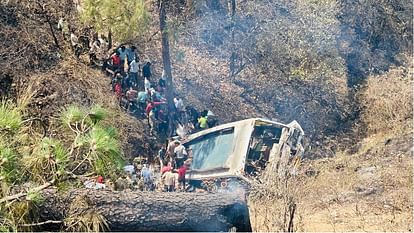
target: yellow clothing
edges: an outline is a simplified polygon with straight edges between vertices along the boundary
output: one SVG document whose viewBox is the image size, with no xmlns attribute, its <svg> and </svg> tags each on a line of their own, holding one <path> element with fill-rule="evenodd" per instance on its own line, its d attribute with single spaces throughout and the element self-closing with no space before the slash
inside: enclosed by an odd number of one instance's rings
<svg viewBox="0 0 414 233">
<path fill-rule="evenodd" d="M 208 124 L 207 126 L 207 117 L 200 117 L 198 120 L 198 122 L 200 126 L 200 128 L 204 129 L 207 128 Z"/>
</svg>

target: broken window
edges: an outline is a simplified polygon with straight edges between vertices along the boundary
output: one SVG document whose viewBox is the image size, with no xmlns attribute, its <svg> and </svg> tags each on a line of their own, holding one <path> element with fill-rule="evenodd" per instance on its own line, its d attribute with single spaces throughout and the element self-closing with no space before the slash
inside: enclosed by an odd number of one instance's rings
<svg viewBox="0 0 414 233">
<path fill-rule="evenodd" d="M 282 132 L 282 128 L 279 128 L 272 125 L 262 125 L 258 126 L 255 126 L 254 130 L 250 139 L 249 149 L 248 151 L 245 170 L 247 174 L 254 174 L 264 169 L 266 165 L 269 160 L 270 152 L 272 150 L 273 146 L 279 143 Z"/>
</svg>

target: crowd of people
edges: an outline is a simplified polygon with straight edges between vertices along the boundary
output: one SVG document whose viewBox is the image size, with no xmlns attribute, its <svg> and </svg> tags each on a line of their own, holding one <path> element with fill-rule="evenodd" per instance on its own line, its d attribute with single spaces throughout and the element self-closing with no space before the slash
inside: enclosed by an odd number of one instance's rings
<svg viewBox="0 0 414 233">
<path fill-rule="evenodd" d="M 125 174 L 113 182 L 109 179 L 105 180 L 102 176 L 98 176 L 95 181 L 89 180 L 85 181 L 84 184 L 86 188 L 90 188 L 101 189 L 110 188 L 114 190 L 124 190 L 128 189 L 132 190 L 151 191 L 162 191 L 166 192 L 187 191 L 189 187 L 185 177 L 187 171 L 190 167 L 192 159 L 192 152 L 191 148 L 186 148 L 178 139 L 169 140 L 167 148 L 163 147 L 158 151 L 157 159 L 151 163 L 146 159 L 137 157 L 132 164 L 124 167 L 124 172 Z"/>
<path fill-rule="evenodd" d="M 169 141 L 165 145 L 158 144 L 159 150 L 155 160 L 151 161 L 137 157 L 133 164 L 125 167 L 125 174 L 114 181 L 99 176 L 96 180 L 85 181 L 85 187 L 92 188 L 112 188 L 116 190 L 130 189 L 147 190 L 156 190 L 169 192 L 186 190 L 187 186 L 185 176 L 191 164 L 192 154 L 191 148 L 187 148 L 177 139 L 184 139 L 187 134 L 212 127 L 218 124 L 218 119 L 209 109 L 199 112 L 192 106 L 185 106 L 182 98 L 176 94 L 173 100 L 174 108 L 172 113 L 168 111 L 166 95 L 166 80 L 165 71 L 158 79 L 153 76 L 151 60 L 141 61 L 135 46 L 120 45 L 109 57 L 101 59 L 102 55 L 107 49 L 108 43 L 105 38 L 95 35 L 89 41 L 88 54 L 91 62 L 102 60 L 102 69 L 111 79 L 111 90 L 117 98 L 119 104 L 125 111 L 138 117 L 146 118 L 152 135 L 161 140 L 165 138 Z M 74 31 L 70 31 L 69 40 L 76 57 L 80 55 L 80 42 Z M 170 118 L 173 125 L 173 131 L 167 132 Z"/>
<path fill-rule="evenodd" d="M 174 111 L 169 114 L 168 109 L 166 95 L 166 79 L 165 72 L 162 73 L 161 77 L 157 79 L 153 77 L 151 63 L 149 60 L 141 63 L 135 46 L 126 47 L 122 44 L 104 63 L 103 68 L 111 77 L 111 89 L 115 94 L 121 107 L 130 113 L 147 118 L 151 134 L 169 137 L 177 135 L 182 137 L 186 134 L 196 131 L 212 127 L 218 123 L 217 119 L 211 111 L 205 110 L 199 113 L 193 106 L 185 106 L 181 97 L 177 95 L 173 98 L 174 104 Z M 170 118 L 172 118 L 174 132 L 167 133 Z"/>
</svg>

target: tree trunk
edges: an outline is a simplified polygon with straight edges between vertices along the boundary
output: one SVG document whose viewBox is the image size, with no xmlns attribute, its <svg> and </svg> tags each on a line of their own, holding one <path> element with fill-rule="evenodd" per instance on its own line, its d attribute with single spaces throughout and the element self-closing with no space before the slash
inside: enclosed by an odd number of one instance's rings
<svg viewBox="0 0 414 233">
<path fill-rule="evenodd" d="M 230 59 L 230 76 L 232 79 L 235 75 L 236 57 L 235 36 L 235 23 L 236 5 L 236 0 L 231 0 L 231 37 L 232 49 L 232 53 Z"/>
<path fill-rule="evenodd" d="M 166 8 L 165 10 L 166 1 L 161 0 L 159 7 L 159 16 L 160 26 L 162 45 L 162 55 L 163 65 L 166 77 L 166 85 L 167 93 L 166 93 L 168 109 L 168 134 L 170 137 L 175 128 L 174 125 L 174 117 L 175 109 L 173 99 L 173 81 L 171 69 L 170 51 L 169 47 L 169 43 L 168 32 L 166 29 Z"/>
<path fill-rule="evenodd" d="M 76 199 L 83 198 L 88 204 L 88 209 L 102 215 L 106 220 L 111 231 L 223 231 L 227 231 L 235 226 L 237 231 L 251 231 L 249 216 L 247 206 L 243 198 L 238 195 L 231 194 L 185 193 L 167 193 L 155 192 L 121 191 L 82 189 L 74 190 L 59 194 L 54 190 L 50 189 L 44 191 L 44 202 L 39 206 L 40 220 L 45 221 L 51 220 L 56 221 L 63 220 L 67 217 L 69 207 L 76 205 Z M 49 227 L 41 230 L 50 229 Z"/>
<path fill-rule="evenodd" d="M 41 8 L 42 12 L 44 15 L 46 19 L 46 23 L 47 22 L 52 36 L 54 40 L 55 45 L 59 50 L 60 48 L 57 37 L 56 36 L 54 32 L 53 27 L 51 22 L 50 17 L 48 14 L 48 13 L 44 7 L 39 1 L 38 3 L 39 7 Z"/>
<path fill-rule="evenodd" d="M 110 27 L 108 30 L 108 49 L 109 51 L 112 47 L 112 31 Z"/>
</svg>

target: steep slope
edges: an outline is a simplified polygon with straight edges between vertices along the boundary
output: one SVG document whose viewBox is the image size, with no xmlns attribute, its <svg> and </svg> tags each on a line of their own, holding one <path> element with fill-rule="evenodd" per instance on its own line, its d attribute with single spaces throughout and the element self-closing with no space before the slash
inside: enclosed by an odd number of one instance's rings
<svg viewBox="0 0 414 233">
<path fill-rule="evenodd" d="M 361 124 L 368 124 L 369 135 L 351 148 L 336 153 L 334 157 L 314 160 L 305 160 L 288 184 L 291 191 L 290 195 L 296 205 L 296 210 L 294 222 L 295 228 L 300 231 L 413 231 L 413 224 L 413 176 L 413 156 L 412 137 L 413 129 L 412 106 L 411 102 L 413 95 L 412 87 L 413 79 L 412 68 L 400 67 L 394 68 L 390 72 L 377 76 L 370 76 L 361 96 L 361 102 L 366 104 L 362 111 L 363 116 Z M 286 230 L 283 220 L 275 220 L 273 216 L 284 216 L 286 206 L 276 204 L 285 200 L 271 197 L 267 202 L 255 201 L 251 209 L 252 222 L 255 230 L 262 231 L 278 229 Z"/>
</svg>

